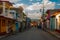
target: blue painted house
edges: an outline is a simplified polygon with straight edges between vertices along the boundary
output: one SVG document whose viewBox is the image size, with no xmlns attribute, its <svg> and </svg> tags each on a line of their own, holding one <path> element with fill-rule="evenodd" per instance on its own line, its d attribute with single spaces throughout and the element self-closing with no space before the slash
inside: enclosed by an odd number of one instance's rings
<svg viewBox="0 0 60 40">
<path fill-rule="evenodd" d="M 26 22 L 27 20 L 27 27 L 30 28 L 30 25 L 31 19 L 27 17 Z"/>
</svg>

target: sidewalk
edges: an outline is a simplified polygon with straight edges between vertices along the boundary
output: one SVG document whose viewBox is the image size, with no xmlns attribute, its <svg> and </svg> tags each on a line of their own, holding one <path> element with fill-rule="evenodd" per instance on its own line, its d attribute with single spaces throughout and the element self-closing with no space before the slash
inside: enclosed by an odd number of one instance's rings
<svg viewBox="0 0 60 40">
<path fill-rule="evenodd" d="M 10 35 L 2 35 L 4 36 L 0 36 L 0 39 L 4 38 Z"/>
<path fill-rule="evenodd" d="M 57 31 L 45 30 L 47 32 L 56 37 L 60 39 L 60 33 L 56 32 Z"/>
<path fill-rule="evenodd" d="M 0 39 L 7 37 L 14 35 L 16 35 L 21 32 L 15 32 L 13 33 L 8 34 L 1 36 L 0 35 Z"/>
<path fill-rule="evenodd" d="M 8 34 L 0 36 L 0 39 L 13 35 L 17 34 L 18 33 L 12 34 L 14 33 L 9 33 L 11 34 Z"/>
</svg>

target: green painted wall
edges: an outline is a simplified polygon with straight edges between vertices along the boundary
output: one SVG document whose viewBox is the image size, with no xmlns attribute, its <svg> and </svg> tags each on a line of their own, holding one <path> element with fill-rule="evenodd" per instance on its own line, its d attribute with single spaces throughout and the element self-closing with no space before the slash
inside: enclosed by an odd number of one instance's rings
<svg viewBox="0 0 60 40">
<path fill-rule="evenodd" d="M 53 18 L 50 18 L 50 29 L 53 30 L 55 29 L 55 17 L 51 17 Z"/>
</svg>

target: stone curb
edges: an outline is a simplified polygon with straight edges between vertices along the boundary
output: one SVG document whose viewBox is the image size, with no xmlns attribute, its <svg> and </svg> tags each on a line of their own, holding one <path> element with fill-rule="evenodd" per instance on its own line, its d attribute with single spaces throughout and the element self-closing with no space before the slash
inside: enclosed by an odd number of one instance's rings
<svg viewBox="0 0 60 40">
<path fill-rule="evenodd" d="M 47 30 L 45 31 L 49 33 L 54 36 L 55 36 L 55 37 L 60 39 L 60 36 L 57 35 Z"/>
</svg>

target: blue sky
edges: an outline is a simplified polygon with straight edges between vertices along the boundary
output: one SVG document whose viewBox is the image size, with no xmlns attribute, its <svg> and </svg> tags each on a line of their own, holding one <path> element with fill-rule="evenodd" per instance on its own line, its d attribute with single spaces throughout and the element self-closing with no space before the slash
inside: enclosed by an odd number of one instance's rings
<svg viewBox="0 0 60 40">
<path fill-rule="evenodd" d="M 32 5 L 32 3 L 36 3 L 37 2 L 41 3 L 43 1 L 41 0 L 16 0 L 18 1 L 14 3 L 22 3 L 28 5 Z M 57 3 L 55 5 L 56 10 L 58 8 L 60 8 L 59 5 L 60 7 L 60 0 L 49 0 L 49 1 Z"/>
<path fill-rule="evenodd" d="M 22 0 L 17 3 L 23 3 L 29 5 L 31 5 L 33 3 L 40 2 L 41 0 L 36 1 L 38 0 L 31 0 L 33 1 L 27 0 Z"/>
<path fill-rule="evenodd" d="M 60 0 L 49 0 L 51 1 L 56 3 L 56 4 L 55 8 L 58 9 L 56 8 L 60 8 Z"/>
<path fill-rule="evenodd" d="M 42 14 L 39 10 L 43 8 L 43 1 L 44 3 L 45 11 L 48 9 L 60 9 L 60 0 L 10 0 L 10 2 L 15 3 L 13 6 L 16 7 L 22 6 L 23 7 L 25 12 L 26 12 L 26 15 L 28 12 L 28 17 L 33 18 L 31 19 L 35 18 L 34 19 L 36 18 L 39 19 L 41 14 Z"/>
<path fill-rule="evenodd" d="M 55 2 L 59 4 L 60 4 L 60 0 L 51 0 L 49 1 Z"/>
</svg>

